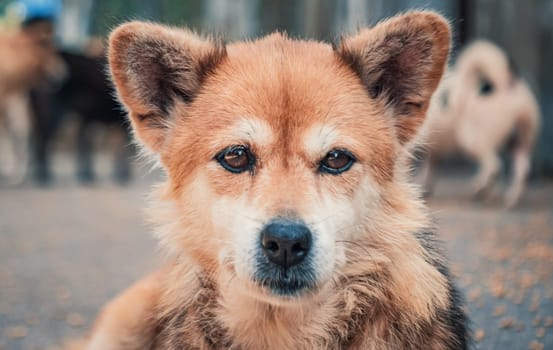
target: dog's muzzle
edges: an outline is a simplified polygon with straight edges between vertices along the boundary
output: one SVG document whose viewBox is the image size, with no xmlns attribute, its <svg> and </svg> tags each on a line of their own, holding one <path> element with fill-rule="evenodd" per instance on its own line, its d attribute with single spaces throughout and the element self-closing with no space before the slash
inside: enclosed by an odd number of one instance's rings
<svg viewBox="0 0 553 350">
<path fill-rule="evenodd" d="M 302 221 L 278 218 L 273 220 L 261 230 L 256 272 L 256 280 L 262 285 L 269 288 L 274 293 L 280 295 L 296 295 L 304 290 L 312 287 L 316 281 L 312 258 L 313 235 L 311 231 Z"/>
</svg>

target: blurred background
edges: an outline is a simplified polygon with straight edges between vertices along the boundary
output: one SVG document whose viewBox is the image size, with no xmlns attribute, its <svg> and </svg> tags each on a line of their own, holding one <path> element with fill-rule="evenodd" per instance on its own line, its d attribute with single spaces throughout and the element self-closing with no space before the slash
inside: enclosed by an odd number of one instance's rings
<svg viewBox="0 0 553 350">
<path fill-rule="evenodd" d="M 503 49 L 514 77 L 527 82 L 542 113 L 531 160 L 530 182 L 517 205 L 506 211 L 500 198 L 512 171 L 508 135 L 497 150 L 501 161 L 498 180 L 491 185 L 491 194 L 474 202 L 469 178 L 478 171 L 478 160 L 456 151 L 430 170 L 437 180 L 429 204 L 466 297 L 477 349 L 553 349 L 553 142 L 553 0 L 448 0 L 318 0 L 170 0 L 148 1 L 114 0 L 0 0 L 0 349 L 53 349 L 67 338 L 84 334 L 102 305 L 124 287 L 159 264 L 156 243 L 150 236 L 142 215 L 149 187 L 163 176 L 138 162 L 122 111 L 112 97 L 112 90 L 105 74 L 105 36 L 119 23 L 135 18 L 194 28 L 201 32 L 220 33 L 228 40 L 255 38 L 279 29 L 293 36 L 335 41 L 342 34 L 410 9 L 435 9 L 450 19 L 454 31 L 451 70 L 464 47 L 477 39 L 486 39 Z M 480 77 L 473 102 L 500 91 L 490 77 Z M 493 104 L 489 114 L 509 114 L 509 109 L 494 112 Z M 427 156 L 421 151 L 419 164 Z"/>
</svg>

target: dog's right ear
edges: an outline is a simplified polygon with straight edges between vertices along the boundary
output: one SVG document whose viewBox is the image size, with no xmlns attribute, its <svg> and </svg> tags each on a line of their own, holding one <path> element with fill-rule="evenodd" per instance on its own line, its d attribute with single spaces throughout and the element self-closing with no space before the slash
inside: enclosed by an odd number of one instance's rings
<svg viewBox="0 0 553 350">
<path fill-rule="evenodd" d="M 405 144 L 412 139 L 425 118 L 432 94 L 437 87 L 443 73 L 448 56 L 450 44 L 450 29 L 447 20 L 440 15 L 429 11 L 413 11 L 381 22 L 374 27 L 361 30 L 356 35 L 345 38 L 335 49 L 338 56 L 345 63 L 358 75 L 370 97 L 385 106 L 385 110 L 392 111 L 398 139 L 401 144 Z"/>
<path fill-rule="evenodd" d="M 199 91 L 204 80 L 226 56 L 225 45 L 219 45 L 209 39 L 205 39 L 185 30 L 176 29 L 145 22 L 130 22 L 120 26 L 113 31 L 109 39 L 109 57 L 110 71 L 120 100 L 128 110 L 135 134 L 152 151 L 160 151 L 174 117 L 171 112 L 176 104 L 190 104 Z"/>
</svg>

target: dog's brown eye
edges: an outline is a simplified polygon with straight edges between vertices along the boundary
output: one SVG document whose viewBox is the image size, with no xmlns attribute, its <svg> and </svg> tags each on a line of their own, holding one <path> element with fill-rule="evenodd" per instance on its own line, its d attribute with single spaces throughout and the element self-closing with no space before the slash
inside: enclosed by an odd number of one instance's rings
<svg viewBox="0 0 553 350">
<path fill-rule="evenodd" d="M 227 170 L 234 173 L 240 173 L 252 169 L 255 163 L 255 159 L 253 155 L 247 147 L 243 146 L 233 146 L 226 149 L 221 152 L 216 156 L 216 160 Z"/>
<path fill-rule="evenodd" d="M 337 175 L 346 171 L 349 170 L 354 163 L 355 159 L 351 153 L 346 150 L 334 149 L 327 153 L 327 155 L 320 161 L 319 171 L 335 175 Z"/>
</svg>

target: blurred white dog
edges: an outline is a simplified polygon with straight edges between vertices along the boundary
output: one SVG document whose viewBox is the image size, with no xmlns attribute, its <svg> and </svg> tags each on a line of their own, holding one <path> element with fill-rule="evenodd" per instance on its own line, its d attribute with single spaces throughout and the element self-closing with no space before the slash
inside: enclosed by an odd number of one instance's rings
<svg viewBox="0 0 553 350">
<path fill-rule="evenodd" d="M 516 204 L 524 189 L 530 165 L 530 159 L 540 125 L 540 110 L 535 97 L 524 80 L 518 76 L 516 70 L 504 52 L 494 44 L 486 41 L 477 41 L 466 48 L 459 57 L 455 65 L 444 79 L 434 95 L 422 133 L 427 143 L 427 157 L 422 172 L 423 179 L 427 192 L 431 193 L 433 188 L 432 167 L 440 159 L 459 152 L 478 163 L 479 170 L 473 181 L 474 195 L 482 195 L 488 190 L 500 169 L 499 151 L 508 145 L 512 160 L 512 179 L 504 198 L 505 206 L 510 207 Z"/>
</svg>

